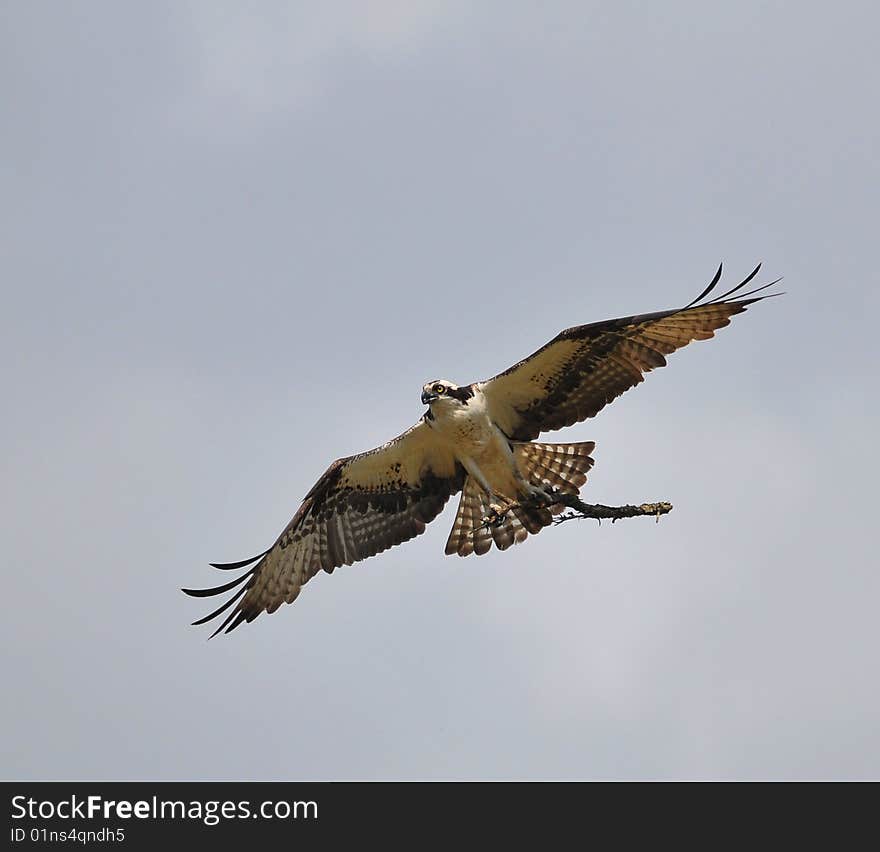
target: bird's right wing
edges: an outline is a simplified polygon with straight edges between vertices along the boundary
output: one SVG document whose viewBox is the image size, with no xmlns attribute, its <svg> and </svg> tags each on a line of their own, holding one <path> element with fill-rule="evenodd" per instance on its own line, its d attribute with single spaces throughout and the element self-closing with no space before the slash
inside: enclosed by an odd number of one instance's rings
<svg viewBox="0 0 880 852">
<path fill-rule="evenodd" d="M 693 341 L 711 338 L 716 330 L 729 324 L 730 317 L 745 310 L 747 306 L 764 298 L 752 296 L 775 282 L 745 293 L 740 292 L 757 274 L 760 264 L 743 282 L 727 292 L 708 301 L 702 301 L 714 288 L 720 279 L 721 266 L 710 284 L 694 302 L 683 308 L 620 318 L 569 328 L 531 355 L 492 379 L 476 384 L 486 398 L 492 418 L 511 439 L 518 441 L 534 440 L 543 431 L 560 429 L 593 416 L 618 396 L 642 381 L 645 373 L 666 364 L 665 356 Z M 727 299 L 735 293 L 739 294 L 735 300 Z"/>
<path fill-rule="evenodd" d="M 253 567 L 229 583 L 207 589 L 183 589 L 191 596 L 208 597 L 239 588 L 230 600 L 194 624 L 201 624 L 219 616 L 239 601 L 213 634 L 232 629 L 295 599 L 303 585 L 321 569 L 331 573 L 338 566 L 362 560 L 419 535 L 440 512 L 450 496 L 461 490 L 465 470 L 422 420 L 418 424 L 380 448 L 334 461 L 306 496 L 296 514 L 270 550 L 248 560 L 213 566 L 225 570 Z"/>
</svg>

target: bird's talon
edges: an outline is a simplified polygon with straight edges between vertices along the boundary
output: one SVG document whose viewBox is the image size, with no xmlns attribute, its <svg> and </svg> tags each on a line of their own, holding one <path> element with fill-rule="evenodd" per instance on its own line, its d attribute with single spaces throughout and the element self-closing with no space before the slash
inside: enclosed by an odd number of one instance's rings
<svg viewBox="0 0 880 852">
<path fill-rule="evenodd" d="M 482 519 L 483 526 L 499 527 L 506 521 L 506 512 L 500 511 L 493 509 L 489 514 Z"/>
</svg>

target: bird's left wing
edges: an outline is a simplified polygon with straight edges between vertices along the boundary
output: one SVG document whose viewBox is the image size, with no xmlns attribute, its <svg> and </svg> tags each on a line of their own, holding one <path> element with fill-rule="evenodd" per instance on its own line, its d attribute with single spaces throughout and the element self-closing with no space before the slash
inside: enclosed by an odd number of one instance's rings
<svg viewBox="0 0 880 852">
<path fill-rule="evenodd" d="M 419 535 L 440 512 L 450 496 L 461 490 L 465 471 L 423 420 L 406 432 L 375 450 L 334 461 L 306 496 L 296 514 L 269 550 L 249 560 L 213 566 L 224 570 L 250 567 L 240 578 L 214 588 L 183 591 L 195 597 L 209 597 L 241 587 L 221 607 L 193 624 L 201 624 L 219 616 L 238 602 L 212 636 L 253 620 L 263 611 L 272 613 L 283 603 L 292 603 L 303 585 L 321 569 L 331 573 L 336 567 L 362 560 Z"/>
<path fill-rule="evenodd" d="M 743 312 L 748 305 L 767 297 L 753 297 L 754 293 L 771 286 L 774 282 L 744 293 L 740 292 L 760 270 L 760 264 L 745 280 L 728 292 L 704 302 L 721 277 L 721 267 L 703 293 L 687 307 L 609 320 L 567 329 L 533 354 L 494 378 L 476 385 L 486 398 L 492 418 L 512 440 L 533 441 L 543 431 L 559 429 L 593 416 L 616 397 L 642 381 L 644 373 L 666 364 L 665 356 L 695 340 L 712 338 L 715 330 L 728 324 L 731 316 Z M 727 298 L 735 293 L 740 294 L 733 300 Z"/>
</svg>

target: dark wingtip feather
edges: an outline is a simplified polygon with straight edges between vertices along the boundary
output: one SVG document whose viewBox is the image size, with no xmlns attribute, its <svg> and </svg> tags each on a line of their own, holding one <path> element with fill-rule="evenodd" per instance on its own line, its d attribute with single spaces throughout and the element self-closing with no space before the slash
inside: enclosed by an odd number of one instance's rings
<svg viewBox="0 0 880 852">
<path fill-rule="evenodd" d="M 782 295 L 782 293 L 768 294 L 768 296 L 760 297 L 753 299 L 748 299 L 748 297 L 765 290 L 777 284 L 782 279 L 776 279 L 776 280 L 741 294 L 738 294 L 736 302 L 741 304 L 745 301 L 752 303 L 760 300 L 764 298 L 768 298 L 777 295 Z M 706 304 L 718 304 L 722 302 L 719 300 L 714 300 Z"/>
<path fill-rule="evenodd" d="M 762 263 L 758 263 L 749 275 L 734 287 L 729 290 L 706 301 L 702 301 L 714 288 L 720 279 L 721 266 L 710 284 L 698 297 L 682 310 L 710 305 L 733 304 L 744 305 L 749 304 L 778 295 L 784 295 L 780 292 L 754 298 L 748 298 L 773 286 L 781 281 L 782 276 L 769 283 L 745 292 L 741 292 L 756 276 L 762 267 Z M 728 299 L 735 294 L 737 297 L 735 301 Z"/>
<path fill-rule="evenodd" d="M 245 621 L 250 621 L 254 619 L 248 617 L 244 611 L 239 611 L 235 620 L 226 628 L 225 633 L 229 633 Z"/>
<path fill-rule="evenodd" d="M 719 266 L 713 278 L 701 294 L 689 304 L 685 306 L 685 309 L 692 307 L 700 301 L 711 292 L 718 283 L 721 277 L 723 268 L 723 261 Z"/>
<path fill-rule="evenodd" d="M 218 586 L 202 589 L 180 589 L 186 594 L 195 597 L 209 597 L 221 594 L 233 588 L 243 582 L 254 573 L 254 568 L 249 571 L 229 582 Z"/>
<path fill-rule="evenodd" d="M 208 563 L 213 567 L 222 570 L 236 570 L 250 565 L 268 554 L 270 550 L 267 550 L 251 558 L 231 563 Z"/>
<path fill-rule="evenodd" d="M 760 262 L 756 267 L 743 281 L 724 293 L 713 298 L 708 304 L 713 304 L 722 302 L 728 297 L 741 290 L 756 276 L 762 265 Z"/>
<path fill-rule="evenodd" d="M 219 615 L 231 606 L 248 590 L 249 586 L 246 585 L 240 589 L 237 593 L 215 610 L 209 614 L 193 622 L 192 621 L 192 626 L 198 626 L 206 623 Z"/>
<path fill-rule="evenodd" d="M 270 549 L 250 558 L 232 563 L 210 563 L 212 567 L 222 570 L 232 570 L 244 568 L 250 565 L 250 569 L 231 581 L 214 587 L 199 589 L 182 588 L 181 591 L 190 596 L 198 598 L 203 598 L 215 596 L 231 590 L 243 583 L 241 588 L 228 600 L 209 614 L 193 622 L 191 626 L 198 626 L 206 623 L 219 616 L 241 598 L 252 585 L 254 575 L 261 565 L 256 564 L 269 553 Z M 209 638 L 217 635 L 240 611 L 237 607 L 224 621 L 218 629 Z"/>
<path fill-rule="evenodd" d="M 779 292 L 773 293 L 753 298 L 750 298 L 731 303 L 743 306 L 744 307 L 765 300 L 784 295 L 786 295 L 786 291 L 781 291 Z"/>
<path fill-rule="evenodd" d="M 209 638 L 213 638 L 222 632 L 229 633 L 247 618 L 243 610 L 237 608 L 233 610 L 214 632 L 213 632 Z"/>
</svg>

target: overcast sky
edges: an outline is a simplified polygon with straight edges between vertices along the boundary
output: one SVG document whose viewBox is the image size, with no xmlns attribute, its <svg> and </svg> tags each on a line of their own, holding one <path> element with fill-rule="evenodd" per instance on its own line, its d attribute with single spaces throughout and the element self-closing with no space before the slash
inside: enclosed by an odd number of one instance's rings
<svg viewBox="0 0 880 852">
<path fill-rule="evenodd" d="M 878 233 L 880 185 L 875 3 L 469 3 L 402 0 L 364 3 L 52 3 L 4 2 L 0 11 L 0 286 L 3 615 L 2 777 L 19 779 L 880 778 L 879 582 L 876 555 Z M 311 582 L 295 603 L 217 640 L 188 624 L 208 610 L 178 589 L 223 581 L 207 562 L 240 560 L 269 546 L 330 460 L 383 443 L 419 418 L 421 383 L 438 375 L 463 383 L 502 371 L 567 326 L 688 303 L 724 260 L 731 285 L 763 260 L 762 282 L 783 275 L 787 296 L 754 306 L 711 341 L 692 345 L 597 417 L 554 436 L 598 442 L 585 500 L 610 504 L 665 499 L 676 507 L 663 521 L 569 522 L 506 552 L 464 559 L 443 556 L 453 505 L 418 540 Z"/>
</svg>

